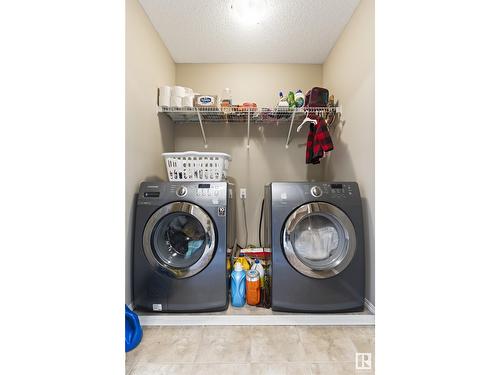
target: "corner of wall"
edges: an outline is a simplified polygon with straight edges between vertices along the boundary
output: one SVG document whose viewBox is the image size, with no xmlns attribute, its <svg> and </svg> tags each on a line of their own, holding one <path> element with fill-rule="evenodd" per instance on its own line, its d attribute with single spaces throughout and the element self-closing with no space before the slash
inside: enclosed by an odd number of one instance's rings
<svg viewBox="0 0 500 375">
<path fill-rule="evenodd" d="M 165 178 L 165 168 L 161 153 L 167 148 L 173 148 L 173 128 L 169 123 L 164 124 L 157 114 L 157 88 L 162 85 L 173 85 L 175 81 L 175 63 L 156 30 L 138 0 L 127 0 L 126 5 L 126 114 L 125 118 L 126 136 L 126 216 L 125 220 L 126 230 L 126 304 L 132 303 L 132 287 L 131 283 L 132 265 L 132 245 L 134 217 L 134 198 L 140 182 L 150 177 L 156 177 Z"/>
<path fill-rule="evenodd" d="M 358 182 L 361 190 L 365 226 L 366 260 L 366 298 L 370 303 L 375 304 L 374 269 L 375 250 L 374 231 L 375 190 L 374 159 L 375 119 L 374 92 L 374 0 L 361 0 L 358 6 L 322 66 L 322 77 L 324 87 L 329 89 L 339 101 L 343 109 L 341 123 L 332 135 L 336 149 L 329 156 L 325 168 L 325 177 L 330 180 L 346 181 L 351 180 Z"/>
</svg>

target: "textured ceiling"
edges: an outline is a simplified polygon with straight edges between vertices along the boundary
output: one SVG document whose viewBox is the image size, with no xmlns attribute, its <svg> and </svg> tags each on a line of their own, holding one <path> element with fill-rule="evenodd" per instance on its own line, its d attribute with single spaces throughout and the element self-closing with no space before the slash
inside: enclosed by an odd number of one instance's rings
<svg viewBox="0 0 500 375">
<path fill-rule="evenodd" d="M 312 63 L 319 64 L 323 63 L 351 16 L 360 0 L 139 0 L 172 56 L 176 63 Z M 257 11 L 248 8 L 249 4 L 257 4 Z"/>
</svg>

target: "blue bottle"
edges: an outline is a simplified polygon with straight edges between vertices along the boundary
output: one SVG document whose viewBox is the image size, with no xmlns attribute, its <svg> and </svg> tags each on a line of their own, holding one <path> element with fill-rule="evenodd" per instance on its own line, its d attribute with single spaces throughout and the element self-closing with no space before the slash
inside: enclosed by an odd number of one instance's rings
<svg viewBox="0 0 500 375">
<path fill-rule="evenodd" d="M 246 276 L 245 272 L 242 267 L 241 263 L 238 262 L 234 264 L 234 269 L 231 274 L 231 302 L 234 307 L 241 307 L 245 305 L 246 297 Z"/>
</svg>

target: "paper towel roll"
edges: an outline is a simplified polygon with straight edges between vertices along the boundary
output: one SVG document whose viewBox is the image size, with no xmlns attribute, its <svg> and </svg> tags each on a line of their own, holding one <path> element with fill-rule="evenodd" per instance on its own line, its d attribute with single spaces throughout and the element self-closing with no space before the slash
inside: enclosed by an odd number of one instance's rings
<svg viewBox="0 0 500 375">
<path fill-rule="evenodd" d="M 159 88 L 159 106 L 170 106 L 171 98 L 171 87 L 169 86 L 164 86 Z"/>
</svg>

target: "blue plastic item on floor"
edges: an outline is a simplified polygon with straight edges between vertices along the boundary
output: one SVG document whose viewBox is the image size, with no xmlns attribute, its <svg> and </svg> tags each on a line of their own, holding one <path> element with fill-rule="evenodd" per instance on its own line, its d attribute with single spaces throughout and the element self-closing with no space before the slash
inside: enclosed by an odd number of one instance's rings
<svg viewBox="0 0 500 375">
<path fill-rule="evenodd" d="M 137 347 L 140 342 L 142 338 L 142 329 L 140 325 L 139 319 L 136 313 L 129 309 L 129 307 L 125 304 L 125 351 L 128 352 Z"/>
<path fill-rule="evenodd" d="M 234 263 L 234 269 L 231 274 L 231 302 L 233 306 L 237 307 L 241 307 L 245 305 L 246 297 L 246 274 L 242 267 L 241 263 Z"/>
</svg>

